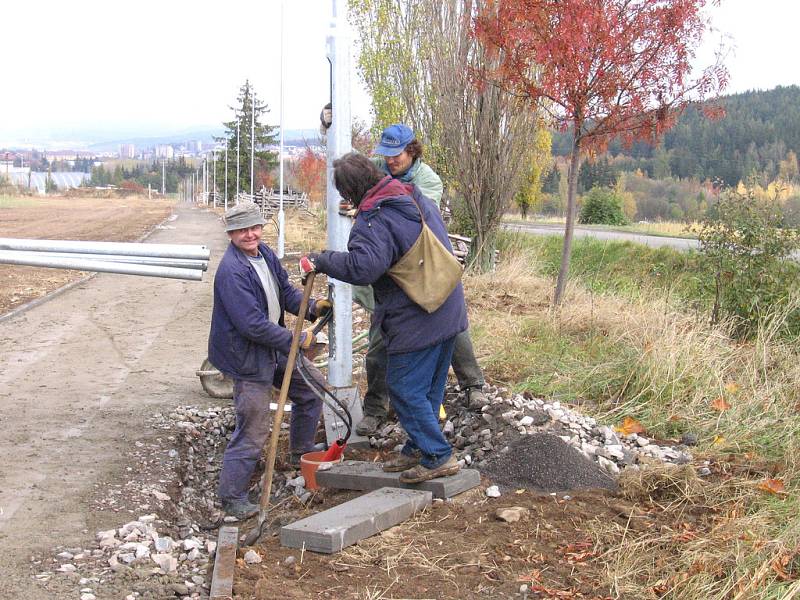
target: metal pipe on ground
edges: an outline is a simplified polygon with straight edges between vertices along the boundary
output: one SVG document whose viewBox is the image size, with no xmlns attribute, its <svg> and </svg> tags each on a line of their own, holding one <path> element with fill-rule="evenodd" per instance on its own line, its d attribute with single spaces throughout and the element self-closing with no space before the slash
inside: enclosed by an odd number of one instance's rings
<svg viewBox="0 0 800 600">
<path fill-rule="evenodd" d="M 89 259 L 74 259 L 49 256 L 45 253 L 41 256 L 20 257 L 19 252 L 0 250 L 0 264 L 14 264 L 18 265 L 86 271 L 102 272 L 198 281 L 202 280 L 203 271 L 199 269 L 193 269 L 124 263 Z"/>
<path fill-rule="evenodd" d="M 107 262 L 124 263 L 181 268 L 190 269 L 198 269 L 206 272 L 208 268 L 208 261 L 189 259 L 182 259 L 142 256 L 91 254 L 53 252 L 15 251 L 5 251 L 15 253 L 19 258 L 40 257 L 48 257 L 74 259 L 98 260 Z"/>
<path fill-rule="evenodd" d="M 0 238 L 0 250 L 16 251 L 54 252 L 87 254 L 120 255 L 205 260 L 210 259 L 210 250 L 207 246 L 201 245 L 167 244 L 150 244 L 126 242 L 104 242 L 88 241 Z"/>
</svg>

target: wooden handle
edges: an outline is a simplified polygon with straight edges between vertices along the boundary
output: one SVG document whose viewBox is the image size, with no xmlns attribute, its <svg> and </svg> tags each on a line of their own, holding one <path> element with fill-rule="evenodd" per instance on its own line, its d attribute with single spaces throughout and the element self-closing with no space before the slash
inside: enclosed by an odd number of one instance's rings
<svg viewBox="0 0 800 600">
<path fill-rule="evenodd" d="M 288 398 L 289 389 L 301 338 L 303 330 L 303 326 L 316 273 L 312 271 L 307 277 L 299 310 L 293 331 L 293 335 L 276 410 L 274 414 L 265 469 L 261 484 L 262 492 L 260 500 L 260 509 L 259 524 L 263 523 L 266 516 L 270 496 L 281 423 L 283 419 L 285 405 Z"/>
</svg>

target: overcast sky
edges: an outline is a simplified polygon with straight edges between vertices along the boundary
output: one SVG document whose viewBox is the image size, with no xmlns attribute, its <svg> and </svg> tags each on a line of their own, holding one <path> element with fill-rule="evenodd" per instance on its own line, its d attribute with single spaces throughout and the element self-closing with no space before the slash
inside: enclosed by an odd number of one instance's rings
<svg viewBox="0 0 800 600">
<path fill-rule="evenodd" d="M 258 95 L 266 100 L 272 110 L 267 122 L 278 123 L 280 104 L 280 0 L 253 2 L 229 0 L 212 4 L 181 0 L 142 0 L 120 4 L 90 0 L 40 0 L 4 2 L 0 11 L 3 56 L 0 77 L 0 141 L 25 132 L 43 134 L 75 127 L 119 130 L 131 134 L 169 133 L 199 126 L 214 126 L 231 117 L 228 107 L 234 102 L 239 86 L 249 77 Z M 725 0 L 711 11 L 718 31 L 699 55 L 699 61 L 710 60 L 711 50 L 723 33 L 732 50 L 727 62 L 732 76 L 728 92 L 770 88 L 777 85 L 800 84 L 800 69 L 794 63 L 794 38 L 800 13 L 796 0 Z M 285 6 L 285 97 L 284 122 L 287 129 L 316 127 L 319 110 L 330 95 L 325 43 L 331 19 L 332 0 L 287 0 Z M 355 115 L 368 117 L 368 100 L 353 66 L 352 87 Z"/>
</svg>

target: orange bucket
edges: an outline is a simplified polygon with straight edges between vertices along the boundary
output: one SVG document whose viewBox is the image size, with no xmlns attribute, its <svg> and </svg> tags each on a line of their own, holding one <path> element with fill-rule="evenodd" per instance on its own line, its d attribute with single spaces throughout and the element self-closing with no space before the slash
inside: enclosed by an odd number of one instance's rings
<svg viewBox="0 0 800 600">
<path fill-rule="evenodd" d="M 305 488 L 308 490 L 314 490 L 319 489 L 315 476 L 320 465 L 325 464 L 332 464 L 342 462 L 342 457 L 334 461 L 322 461 L 327 451 L 315 451 L 301 455 L 300 464 L 301 473 L 305 481 Z"/>
</svg>

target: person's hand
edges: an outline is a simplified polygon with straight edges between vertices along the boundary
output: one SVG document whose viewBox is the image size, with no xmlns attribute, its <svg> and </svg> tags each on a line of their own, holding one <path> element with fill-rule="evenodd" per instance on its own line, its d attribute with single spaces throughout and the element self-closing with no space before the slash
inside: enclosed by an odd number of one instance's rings
<svg viewBox="0 0 800 600">
<path fill-rule="evenodd" d="M 355 217 L 357 210 L 349 201 L 342 199 L 340 202 L 338 211 L 341 216 Z"/>
<path fill-rule="evenodd" d="M 308 275 L 313 272 L 316 272 L 316 260 L 319 255 L 312 253 L 302 257 L 299 262 L 299 266 L 301 277 L 301 281 L 303 285 L 305 285 Z"/>
<path fill-rule="evenodd" d="M 325 299 L 321 299 L 316 301 L 315 308 L 315 312 L 317 317 L 323 317 L 329 312 L 333 309 L 333 303 L 329 300 Z"/>
<path fill-rule="evenodd" d="M 321 135 L 325 135 L 332 123 L 332 110 L 331 103 L 327 103 L 323 108 L 320 114 L 320 131 Z"/>
<path fill-rule="evenodd" d="M 309 349 L 316 344 L 316 335 L 313 331 L 313 326 L 312 328 L 308 328 L 301 333 L 299 348 L 304 351 Z"/>
</svg>

